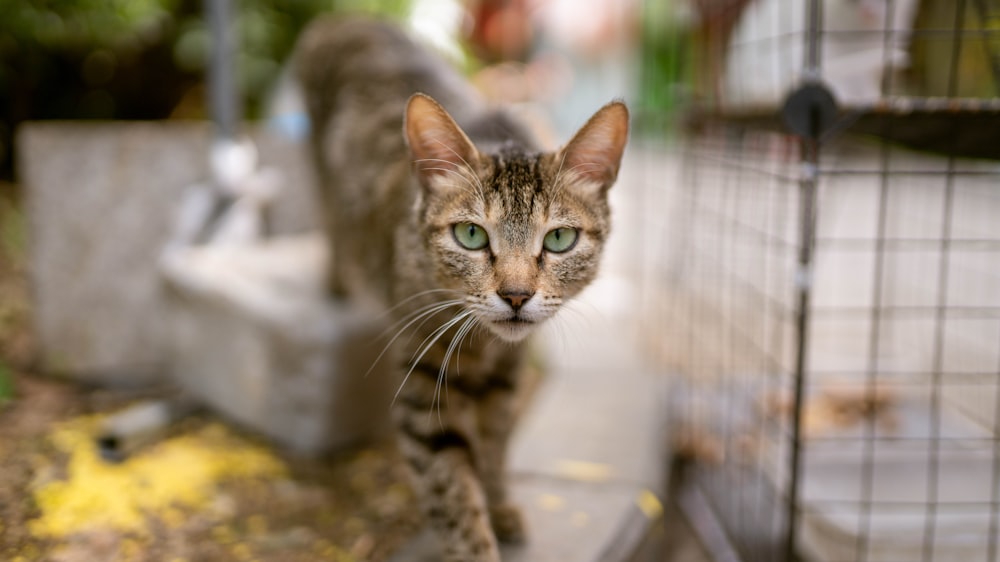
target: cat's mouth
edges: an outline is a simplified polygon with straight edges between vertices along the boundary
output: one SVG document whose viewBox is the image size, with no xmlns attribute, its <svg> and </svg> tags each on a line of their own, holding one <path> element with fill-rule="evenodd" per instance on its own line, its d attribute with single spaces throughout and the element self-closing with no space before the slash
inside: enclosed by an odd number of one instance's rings
<svg viewBox="0 0 1000 562">
<path fill-rule="evenodd" d="M 516 316 L 505 319 L 492 321 L 490 324 L 493 332 L 502 339 L 512 342 L 517 342 L 523 339 L 530 333 L 537 323 L 537 322 Z"/>
</svg>

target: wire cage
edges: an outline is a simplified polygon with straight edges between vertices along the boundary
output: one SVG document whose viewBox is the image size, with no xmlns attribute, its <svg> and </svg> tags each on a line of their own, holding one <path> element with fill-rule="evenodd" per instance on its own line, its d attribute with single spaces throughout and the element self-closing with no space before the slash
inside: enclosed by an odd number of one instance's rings
<svg viewBox="0 0 1000 562">
<path fill-rule="evenodd" d="M 650 351 L 676 375 L 673 390 L 677 450 L 691 460 L 680 492 L 681 504 L 704 534 L 726 539 L 711 546 L 718 558 L 747 560 L 888 561 L 1000 561 L 1000 139 L 1000 0 L 758 0 L 727 3 L 728 24 L 710 34 L 701 54 L 716 59 L 696 67 L 721 72 L 698 80 L 700 99 L 676 184 L 665 190 L 662 178 L 649 178 L 645 205 L 652 244 L 643 271 L 645 326 Z"/>
</svg>

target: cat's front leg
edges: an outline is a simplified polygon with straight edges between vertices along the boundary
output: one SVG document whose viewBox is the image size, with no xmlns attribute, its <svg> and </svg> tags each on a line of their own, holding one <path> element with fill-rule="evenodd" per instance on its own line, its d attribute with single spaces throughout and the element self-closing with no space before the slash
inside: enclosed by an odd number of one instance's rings
<svg viewBox="0 0 1000 562">
<path fill-rule="evenodd" d="M 485 395 L 480 400 L 478 407 L 478 416 L 480 439 L 481 479 L 488 503 L 492 526 L 500 542 L 517 544 L 525 542 L 527 535 L 519 508 L 511 502 L 508 496 L 506 473 L 506 455 L 509 439 L 515 423 L 513 387 L 502 382 L 505 378 L 486 382 Z"/>
<path fill-rule="evenodd" d="M 487 501 L 477 468 L 476 449 L 475 406 L 467 401 L 453 395 L 446 405 L 439 405 L 430 400 L 433 390 L 421 392 L 422 381 L 410 380 L 394 409 L 400 449 L 410 469 L 412 485 L 421 508 L 442 545 L 446 562 L 500 562 L 496 538 L 491 526 Z"/>
</svg>

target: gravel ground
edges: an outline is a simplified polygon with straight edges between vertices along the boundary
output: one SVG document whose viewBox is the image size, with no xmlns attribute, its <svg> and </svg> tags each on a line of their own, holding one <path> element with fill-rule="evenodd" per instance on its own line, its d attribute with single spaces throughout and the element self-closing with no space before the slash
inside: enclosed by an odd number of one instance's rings
<svg viewBox="0 0 1000 562">
<path fill-rule="evenodd" d="M 162 444 L 194 444 L 210 451 L 261 451 L 282 469 L 265 473 L 222 471 L 205 491 L 208 501 L 192 502 L 180 497 L 166 507 L 142 512 L 140 528 L 124 530 L 95 520 L 85 528 L 52 536 L 40 531 L 47 514 L 42 490 L 53 485 L 64 488 L 67 480 L 83 478 L 75 465 L 78 453 L 59 444 L 59 428 L 87 426 L 93 415 L 114 411 L 138 399 L 155 396 L 155 392 L 137 393 L 87 387 L 34 373 L 22 218 L 9 185 L 0 185 L 0 560 L 23 562 L 39 560 L 68 562 L 115 561 L 319 561 L 384 560 L 418 528 L 419 520 L 396 453 L 389 443 L 318 459 L 297 458 L 274 449 L 258 439 L 209 416 L 194 416 L 177 425 L 164 443 L 151 445 L 135 454 L 149 465 L 159 462 Z M 94 478 L 92 486 L 83 481 L 92 499 L 119 494 L 113 481 Z M 163 470 L 171 474 L 192 468 L 189 464 Z"/>
</svg>

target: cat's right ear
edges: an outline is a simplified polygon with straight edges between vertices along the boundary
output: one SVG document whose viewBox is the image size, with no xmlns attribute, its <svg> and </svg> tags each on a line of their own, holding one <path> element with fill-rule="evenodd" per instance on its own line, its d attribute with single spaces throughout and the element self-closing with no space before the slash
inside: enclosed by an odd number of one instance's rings
<svg viewBox="0 0 1000 562">
<path fill-rule="evenodd" d="M 407 104 L 404 122 L 405 137 L 409 147 L 414 168 L 423 186 L 429 189 L 438 184 L 437 180 L 458 174 L 463 175 L 474 171 L 461 171 L 469 168 L 477 153 L 473 144 L 446 111 L 429 96 L 420 93 L 412 95 Z"/>
</svg>

